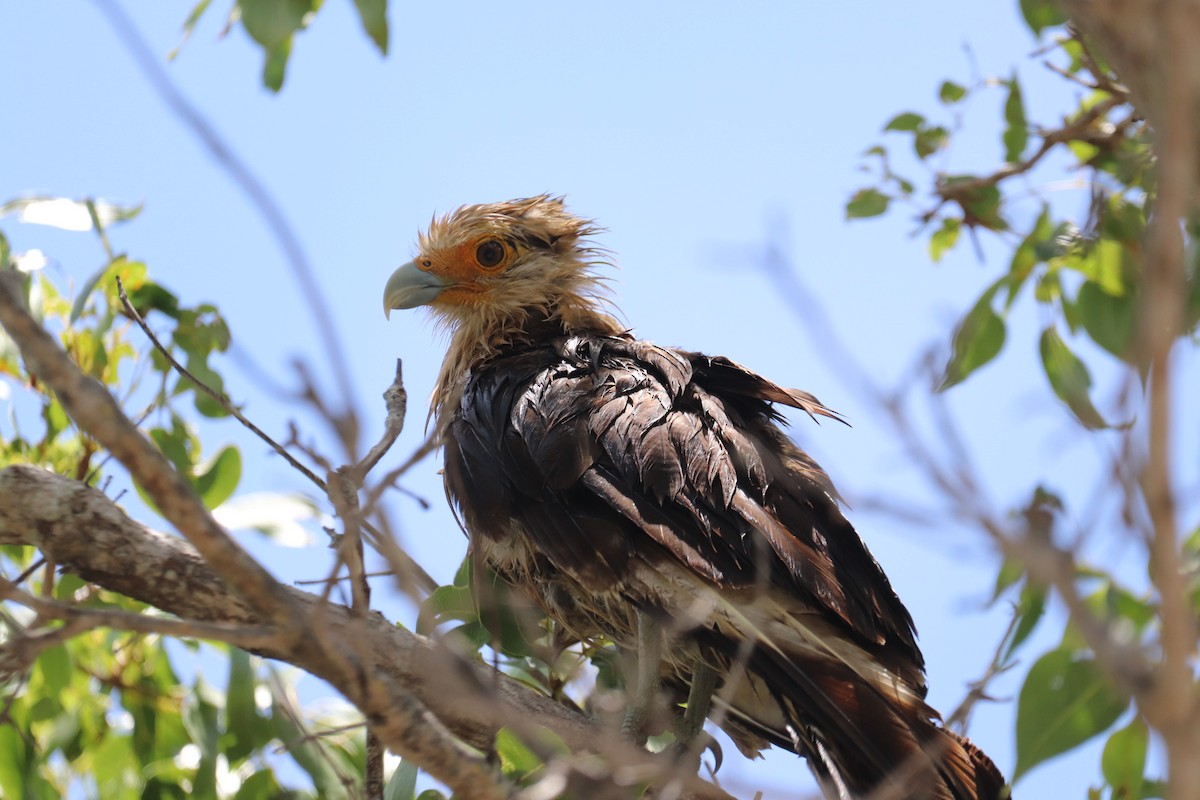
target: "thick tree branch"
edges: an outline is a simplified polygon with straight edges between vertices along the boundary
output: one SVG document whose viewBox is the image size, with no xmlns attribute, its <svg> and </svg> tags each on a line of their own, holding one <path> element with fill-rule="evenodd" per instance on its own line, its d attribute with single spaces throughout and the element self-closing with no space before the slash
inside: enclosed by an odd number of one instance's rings
<svg viewBox="0 0 1200 800">
<path fill-rule="evenodd" d="M 322 603 L 316 595 L 282 587 L 302 620 L 321 616 L 330 643 L 349 654 L 367 652 L 374 667 L 354 685 L 311 645 L 287 651 L 271 647 L 255 649 L 258 654 L 287 662 L 329 681 L 367 712 L 385 744 L 402 755 L 421 750 L 403 737 L 422 734 L 396 730 L 407 712 L 419 717 L 434 731 L 447 731 L 471 746 L 486 750 L 503 725 L 525 730 L 540 726 L 552 732 L 574 751 L 598 753 L 624 769 L 640 768 L 639 777 L 670 773 L 671 763 L 637 748 L 595 722 L 479 662 L 470 662 L 443 646 L 391 624 L 378 615 L 358 617 L 342 605 Z M 35 546 L 70 573 L 188 620 L 257 626 L 261 621 L 246 601 L 231 591 L 187 542 L 151 530 L 127 517 L 110 499 L 86 485 L 34 467 L 14 466 L 0 470 L 0 544 Z M 729 799 L 722 791 L 692 776 L 684 796 Z M 422 755 L 420 763 L 442 780 L 451 783 L 436 767 L 440 750 Z M 468 763 L 477 764 L 472 754 L 461 755 Z"/>
</svg>

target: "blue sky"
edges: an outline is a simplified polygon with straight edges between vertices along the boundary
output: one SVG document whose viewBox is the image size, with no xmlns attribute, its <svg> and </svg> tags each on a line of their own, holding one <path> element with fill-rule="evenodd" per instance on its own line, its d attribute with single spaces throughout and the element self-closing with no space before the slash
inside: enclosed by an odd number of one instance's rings
<svg viewBox="0 0 1200 800">
<path fill-rule="evenodd" d="M 553 192 L 608 229 L 600 241 L 615 252 L 614 298 L 636 333 L 658 342 L 730 356 L 783 384 L 806 388 L 851 419 L 853 428 L 796 422 L 796 432 L 850 499 L 886 493 L 926 503 L 930 495 L 884 424 L 821 358 L 807 330 L 756 261 L 773 232 L 857 359 L 885 386 L 896 382 L 932 343 L 945 344 L 952 325 L 1004 263 L 1002 246 L 987 241 L 982 262 L 967 243 L 933 266 L 907 209 L 879 221 L 846 223 L 843 202 L 868 179 L 856 169 L 886 120 L 901 110 L 936 112 L 940 80 L 1022 74 L 1034 118 L 1064 111 L 1071 91 L 1027 57 L 1036 47 L 1011 2 L 967 3 L 937 0 L 916 5 L 875 2 L 583 4 L 391 3 L 392 54 L 381 59 L 360 30 L 350 2 L 330 2 L 296 42 L 284 91 L 275 97 L 259 85 L 260 53 L 240 28 L 221 38 L 223 6 L 216 3 L 167 72 L 265 184 L 299 234 L 337 327 L 369 437 L 381 430 L 380 394 L 402 356 L 411 402 L 408 428 L 390 460 L 394 465 L 420 442 L 424 408 L 444 347 L 422 313 L 381 314 L 382 283 L 411 254 L 417 231 L 431 216 L 462 204 Z M 253 207 L 158 99 L 93 4 L 20 3 L 0 9 L 0 68 L 7 77 L 0 164 L 0 201 L 29 192 L 146 204 L 140 219 L 111 231 L 115 247 L 149 263 L 151 274 L 190 303 L 213 300 L 225 313 L 239 349 L 276 382 L 291 383 L 290 362 L 301 357 L 327 382 L 334 375 L 280 249 Z M 857 510 L 852 517 L 915 616 L 929 666 L 932 702 L 948 712 L 983 669 L 1006 622 L 1004 609 L 982 610 L 994 575 L 992 552 L 979 536 L 948 519 L 930 529 L 912 530 L 878 514 Z M 1088 496 L 1100 457 L 1051 398 L 1035 361 L 1038 319 L 1027 301 L 1015 311 L 1013 334 L 1001 360 L 949 396 L 1000 507 L 1017 504 L 1041 479 L 1080 501 Z M 406 546 L 436 577 L 448 581 L 466 545 L 444 506 L 436 462 L 426 460 L 404 482 L 433 503 L 428 513 L 398 493 L 388 503 Z M 3 224 L 16 250 L 41 247 L 57 277 L 80 284 L 103 260 L 93 238 L 7 220 Z M 935 161 L 940 170 L 966 171 L 998 165 L 1002 94 L 993 90 L 971 105 L 965 139 Z M 272 394 L 245 360 L 226 359 L 227 388 L 259 425 L 284 436 L 286 420 L 299 416 L 317 441 L 327 441 L 303 411 Z M 731 757 L 722 773 L 735 792 L 786 799 L 808 785 L 807 770 L 790 755 L 777 753 L 753 766 Z M 248 464 L 242 490 L 306 490 L 301 479 L 228 422 L 204 427 L 208 447 L 239 441 Z M 1017 789 L 1022 796 L 1078 795 L 1099 776 L 1098 748 L 1036 769 Z M 142 34 L 162 57 L 178 44 L 187 3 L 127 3 Z M 1014 763 L 1012 703 L 980 708 L 970 733 L 1009 773 Z M 257 541 L 285 580 L 322 577 L 329 557 L 324 549 L 276 551 Z M 995 687 L 999 696 L 1013 696 L 1027 663 Z M 1083 208 L 1079 195 L 1066 192 L 1051 198 L 1065 209 Z M 1112 544 L 1104 557 L 1127 558 L 1133 549 Z"/>
</svg>

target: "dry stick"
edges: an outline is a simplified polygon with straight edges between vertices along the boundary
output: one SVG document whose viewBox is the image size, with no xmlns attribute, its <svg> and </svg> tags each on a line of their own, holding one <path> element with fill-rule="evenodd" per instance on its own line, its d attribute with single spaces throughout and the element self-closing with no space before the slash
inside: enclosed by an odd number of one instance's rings
<svg viewBox="0 0 1200 800">
<path fill-rule="evenodd" d="M 214 389 L 188 371 L 163 344 L 130 302 L 121 281 L 117 278 L 118 294 L 127 315 L 137 323 L 155 348 L 177 372 L 187 378 L 198 388 L 214 400 L 225 410 L 327 495 L 329 491 L 327 483 L 245 416 L 225 394 Z M 388 559 L 397 569 L 399 575 L 416 585 L 427 594 L 437 587 L 437 582 L 409 556 L 396 546 L 389 551 Z M 380 542 L 385 538 L 373 527 L 364 521 L 363 525 Z M 385 392 L 385 399 L 395 390 L 396 382 Z M 396 381 L 401 381 L 400 364 L 398 360 Z M 394 412 L 389 405 L 389 424 Z M 415 456 L 405 463 L 409 466 L 416 460 Z M 398 391 L 404 392 L 402 382 Z M 404 413 L 402 408 L 400 413 L 401 421 Z M 401 402 L 406 403 L 406 394 Z M 396 439 L 394 435 L 388 445 Z"/>
<path fill-rule="evenodd" d="M 285 626 L 294 622 L 294 607 L 278 582 L 221 528 L 187 482 L 153 444 L 146 439 L 121 410 L 104 386 L 83 374 L 49 334 L 32 317 L 23 306 L 20 275 L 8 270 L 0 273 L 0 322 L 19 348 L 29 370 L 53 390 L 72 419 L 111 452 L 145 490 L 162 514 L 192 543 L 210 565 L 267 621 Z"/>
<path fill-rule="evenodd" d="M 305 465 L 300 462 L 278 443 L 246 417 L 241 412 L 225 394 L 216 390 L 209 386 L 186 369 L 162 343 L 130 301 L 123 286 L 121 279 L 117 276 L 118 295 L 127 315 L 137 323 L 156 349 L 167 361 L 172 368 L 192 382 L 195 386 L 219 404 L 222 408 L 263 441 L 292 466 L 324 491 L 325 483 Z"/>
<path fill-rule="evenodd" d="M 11 600 L 36 612 L 40 617 L 65 621 L 73 627 L 70 635 L 60 635 L 67 627 L 48 629 L 45 637 L 46 647 L 62 642 L 83 631 L 102 627 L 139 633 L 222 641 L 244 649 L 254 649 L 276 644 L 279 639 L 278 632 L 271 627 L 230 623 L 192 621 L 110 609 L 87 608 L 72 604 L 37 596 L 20 589 L 13 583 L 0 578 L 0 600 Z"/>
<path fill-rule="evenodd" d="M 1160 138 L 1155 213 L 1150 225 L 1139 312 L 1139 344 L 1144 362 L 1150 366 L 1147 455 L 1139 478 L 1153 530 L 1150 548 L 1150 575 L 1160 595 L 1162 660 L 1156 683 L 1142 708 L 1149 722 L 1162 732 L 1168 753 L 1168 796 L 1176 799 L 1200 797 L 1200 760 L 1196 756 L 1200 740 L 1200 724 L 1193 667 L 1197 645 L 1197 635 L 1188 582 L 1180 552 L 1175 500 L 1171 484 L 1172 386 L 1171 350 L 1183 331 L 1183 302 L 1186 292 L 1184 241 L 1180 226 L 1194 208 L 1192 198 L 1197 167 L 1194 119 L 1200 85 L 1195 76 L 1197 61 L 1190 51 L 1197 28 L 1194 3 L 1163 2 L 1157 27 L 1163 46 L 1154 66 L 1165 85 L 1156 121 Z"/>
</svg>

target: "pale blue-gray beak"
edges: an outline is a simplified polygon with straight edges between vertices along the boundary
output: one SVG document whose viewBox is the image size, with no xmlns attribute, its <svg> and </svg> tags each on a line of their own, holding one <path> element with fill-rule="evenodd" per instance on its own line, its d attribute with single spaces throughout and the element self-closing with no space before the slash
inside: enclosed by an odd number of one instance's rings
<svg viewBox="0 0 1200 800">
<path fill-rule="evenodd" d="M 415 261 L 406 263 L 394 271 L 386 283 L 384 294 L 384 305 L 385 317 L 390 318 L 390 309 L 409 309 L 429 304 L 446 288 L 451 285 L 449 281 L 419 268 Z"/>
</svg>

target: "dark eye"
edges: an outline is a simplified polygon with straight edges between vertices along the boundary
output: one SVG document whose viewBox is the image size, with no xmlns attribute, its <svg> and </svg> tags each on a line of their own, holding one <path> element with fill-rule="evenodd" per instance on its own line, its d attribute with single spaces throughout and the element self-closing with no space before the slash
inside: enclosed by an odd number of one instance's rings
<svg viewBox="0 0 1200 800">
<path fill-rule="evenodd" d="M 475 253 L 476 259 L 480 266 L 486 268 L 491 268 L 495 267 L 501 263 L 505 256 L 505 249 L 502 243 L 494 239 L 489 239 L 478 246 Z"/>
</svg>

